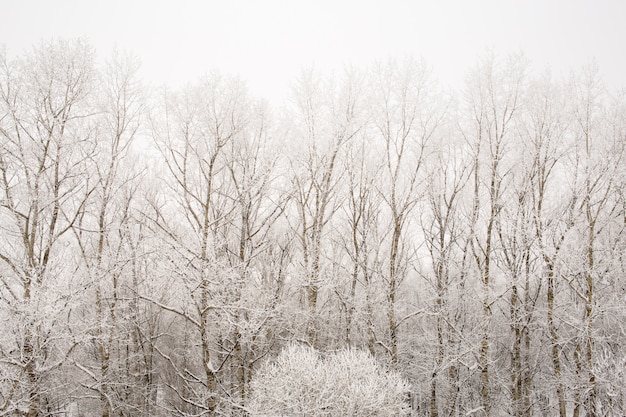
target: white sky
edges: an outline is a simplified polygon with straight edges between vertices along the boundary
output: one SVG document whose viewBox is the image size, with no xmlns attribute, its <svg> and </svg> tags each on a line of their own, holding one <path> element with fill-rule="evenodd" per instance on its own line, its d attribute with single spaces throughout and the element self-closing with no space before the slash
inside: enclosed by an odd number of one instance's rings
<svg viewBox="0 0 626 417">
<path fill-rule="evenodd" d="M 58 37 L 87 37 L 101 57 L 107 57 L 115 45 L 121 50 L 130 50 L 142 60 L 142 77 L 148 82 L 178 87 L 212 69 L 239 74 L 248 84 L 252 93 L 276 100 L 284 99 L 301 68 L 313 65 L 320 70 L 339 69 L 349 63 L 362 66 L 387 57 L 423 57 L 432 67 L 436 77 L 446 84 L 459 87 L 465 73 L 489 47 L 501 55 L 522 50 L 537 68 L 551 67 L 555 75 L 568 74 L 571 69 L 578 69 L 593 59 L 597 60 L 602 77 L 612 89 L 626 86 L 626 0 L 290 0 L 178 0 L 174 1 L 148 0 L 0 0 L 3 17 L 0 26 L 0 44 L 4 44 L 11 55 L 20 53 L 40 41 Z"/>
</svg>

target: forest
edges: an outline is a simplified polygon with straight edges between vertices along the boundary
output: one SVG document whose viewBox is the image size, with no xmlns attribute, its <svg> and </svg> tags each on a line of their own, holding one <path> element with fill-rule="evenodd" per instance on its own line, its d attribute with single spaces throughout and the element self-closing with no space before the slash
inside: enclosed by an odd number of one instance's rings
<svg viewBox="0 0 626 417">
<path fill-rule="evenodd" d="M 280 106 L 249 94 L 244 79 L 215 71 L 178 89 L 150 86 L 141 81 L 139 61 L 121 51 L 101 59 L 85 40 L 45 41 L 12 58 L 0 48 L 0 416 L 451 416 L 623 416 L 626 412 L 626 92 L 607 89 L 593 63 L 558 79 L 546 71 L 534 71 L 523 54 L 478 56 L 459 92 L 441 86 L 424 60 L 386 60 L 366 68 L 350 67 L 332 75 L 305 68 L 293 83 L 291 99 Z"/>
</svg>

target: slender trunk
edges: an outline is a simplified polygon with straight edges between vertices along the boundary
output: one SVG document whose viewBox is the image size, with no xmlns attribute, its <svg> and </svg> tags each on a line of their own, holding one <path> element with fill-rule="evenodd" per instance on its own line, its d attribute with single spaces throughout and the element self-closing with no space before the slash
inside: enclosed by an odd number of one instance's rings
<svg viewBox="0 0 626 417">
<path fill-rule="evenodd" d="M 39 376 L 36 367 L 36 362 L 34 342 L 35 337 L 30 328 L 29 328 L 26 335 L 23 346 L 24 355 L 26 362 L 24 369 L 25 375 L 26 373 L 29 389 L 28 397 L 29 399 L 29 406 L 27 416 L 30 417 L 37 417 L 40 415 L 41 407 L 41 398 L 39 390 Z M 32 328 L 32 324 L 29 326 Z"/>
<path fill-rule="evenodd" d="M 206 329 L 209 323 L 207 323 L 205 318 L 202 319 L 202 328 L 200 332 L 202 344 L 203 366 L 206 379 L 206 386 L 208 390 L 209 397 L 207 401 L 207 406 L 208 416 L 215 416 L 216 405 L 215 390 L 216 378 L 213 369 L 212 359 L 209 344 L 209 337 L 208 332 Z"/>
<path fill-rule="evenodd" d="M 237 372 L 237 377 L 240 400 L 243 405 L 246 401 L 246 384 L 247 386 L 246 371 L 247 367 L 246 364 L 246 359 L 243 353 L 243 349 L 239 340 L 237 340 L 236 345 L 236 353 L 239 360 Z"/>
<path fill-rule="evenodd" d="M 203 206 L 202 242 L 200 250 L 200 259 L 203 263 L 203 267 L 200 286 L 201 296 L 200 305 L 201 309 L 199 322 L 200 326 L 199 331 L 200 335 L 205 382 L 208 393 L 207 407 L 209 417 L 215 416 L 216 403 L 215 396 L 215 388 L 216 378 L 213 369 L 212 356 L 210 350 L 210 337 L 208 329 L 212 327 L 209 318 L 211 296 L 209 286 L 209 277 L 205 276 L 210 262 L 209 251 L 209 239 L 211 228 L 211 211 L 213 203 L 213 184 L 215 164 L 220 150 L 220 145 L 212 155 L 209 162 L 206 189 L 206 195 Z"/>
<path fill-rule="evenodd" d="M 110 178 L 108 176 L 104 190 L 104 200 L 100 209 L 98 227 L 99 232 L 96 256 L 95 274 L 97 281 L 95 284 L 96 288 L 96 306 L 98 321 L 100 324 L 98 331 L 98 350 L 100 365 L 101 376 L 100 387 L 101 413 L 101 417 L 109 417 L 110 413 L 110 395 L 109 391 L 110 375 L 110 352 L 111 348 L 110 339 L 113 335 L 107 335 L 107 329 L 107 325 L 114 326 L 114 322 L 109 322 L 105 316 L 105 303 L 108 303 L 103 296 L 101 287 L 104 276 L 100 275 L 103 257 L 106 228 L 105 224 L 108 192 L 109 192 L 108 186 Z M 109 334 L 115 330 L 108 330 Z"/>
<path fill-rule="evenodd" d="M 109 417 L 110 411 L 109 375 L 110 363 L 110 347 L 107 342 L 109 338 L 106 335 L 106 328 L 108 320 L 105 317 L 105 308 L 103 304 L 105 303 L 100 285 L 101 281 L 96 282 L 96 313 L 100 326 L 97 331 L 97 337 L 96 341 L 97 347 L 98 359 L 100 366 L 100 382 L 99 386 L 101 415 L 103 417 Z M 96 273 L 97 278 L 100 274 Z"/>
<path fill-rule="evenodd" d="M 431 387 L 430 410 L 430 417 L 438 417 L 438 409 L 437 398 L 438 394 L 437 387 L 437 380 L 438 374 L 442 366 L 444 359 L 444 352 L 445 346 L 443 330 L 444 321 L 440 314 L 443 314 L 441 307 L 442 304 L 441 297 L 438 296 L 436 302 L 436 308 L 438 312 L 437 323 L 437 353 L 436 362 L 431 377 Z"/>
<path fill-rule="evenodd" d="M 436 325 L 437 331 L 437 354 L 434 368 L 431 379 L 430 417 L 438 417 L 438 409 L 437 398 L 438 394 L 437 387 L 437 380 L 438 374 L 442 367 L 445 353 L 444 325 L 445 321 L 443 316 L 444 312 L 443 306 L 444 304 L 444 292 L 447 285 L 447 280 L 445 276 L 446 272 L 443 265 L 444 259 L 439 259 L 435 268 L 437 293 L 435 304 L 435 311 L 437 315 Z M 445 249 L 445 235 L 441 233 L 439 239 L 439 256 L 442 257 Z"/>
<path fill-rule="evenodd" d="M 202 309 L 200 314 L 199 329 L 202 353 L 203 366 L 205 377 L 205 382 L 209 397 L 208 396 L 207 405 L 208 416 L 212 417 L 215 416 L 216 401 L 215 398 L 215 386 L 216 380 L 213 368 L 212 355 L 210 349 L 210 339 L 209 330 L 211 326 L 209 315 L 210 310 L 209 305 L 210 298 L 209 287 L 209 278 L 203 275 L 201 283 L 201 304 Z M 208 263 L 207 254 L 203 248 L 203 260 Z M 206 246 L 206 242 L 203 246 Z"/>
<path fill-rule="evenodd" d="M 579 340 L 574 351 L 574 363 L 575 361 L 577 375 L 582 379 L 584 378 L 584 374 L 583 365 L 581 361 L 582 348 Z M 581 389 L 574 390 L 575 406 L 573 413 L 573 417 L 580 417 L 583 406 L 581 398 Z"/>
<path fill-rule="evenodd" d="M 512 406 L 511 408 L 516 416 L 522 416 L 522 392 L 523 388 L 522 383 L 521 348 L 522 336 L 520 319 L 519 314 L 519 301 L 517 285 L 514 283 L 511 290 L 510 305 L 511 325 L 510 325 L 513 338 L 513 346 L 511 360 L 511 387 Z"/>
<path fill-rule="evenodd" d="M 355 310 L 355 306 L 356 286 L 358 279 L 358 270 L 359 272 L 358 264 L 359 250 L 358 243 L 355 242 L 355 260 L 352 273 L 352 278 L 350 286 L 350 292 L 348 304 L 346 311 L 346 342 L 348 346 L 352 346 L 351 334 L 352 322 L 353 315 Z"/>
<path fill-rule="evenodd" d="M 430 408 L 430 416 L 432 417 L 436 417 L 438 416 L 437 397 L 437 383 L 436 378 L 437 374 L 436 370 L 434 370 L 431 376 L 431 385 Z"/>
<path fill-rule="evenodd" d="M 317 349 L 318 345 L 318 307 L 317 309 L 319 287 L 320 267 L 320 251 L 322 226 L 321 225 L 324 219 L 320 218 L 319 209 L 319 201 L 317 204 L 316 215 L 312 227 L 311 245 L 307 248 L 306 241 L 307 229 L 305 221 L 303 224 L 303 248 L 305 255 L 305 265 L 309 266 L 308 277 L 308 281 L 306 289 L 306 294 L 309 312 L 309 316 L 307 326 L 307 337 L 309 342 L 313 348 Z M 304 221 L 306 215 L 303 210 L 302 214 Z M 310 253 L 307 251 L 310 247 Z"/>
<path fill-rule="evenodd" d="M 458 301 L 457 308 L 454 314 L 453 323 L 448 322 L 448 345 L 452 351 L 455 357 L 460 357 L 462 334 L 462 318 L 466 315 L 463 306 L 463 299 L 461 298 Z M 449 369 L 448 376 L 451 389 L 451 397 L 449 403 L 449 411 L 448 415 L 452 417 L 458 415 L 459 410 L 459 401 L 461 390 L 460 371 L 458 365 L 453 362 Z M 461 297 L 465 292 L 465 287 L 468 270 L 468 259 L 469 255 L 470 237 L 465 241 L 462 253 L 461 270 L 459 278 L 459 285 L 458 292 Z M 461 328 L 454 328 L 460 324 Z"/>
<path fill-rule="evenodd" d="M 394 227 L 390 255 L 388 298 L 388 322 L 390 337 L 390 346 L 391 364 L 394 369 L 397 365 L 398 357 L 398 349 L 397 326 L 395 313 L 396 303 L 397 280 L 399 271 L 397 267 L 399 255 L 399 244 L 401 232 L 401 222 L 397 215 L 394 215 Z"/>
<path fill-rule="evenodd" d="M 558 401 L 559 413 L 559 417 L 566 417 L 566 408 L 564 388 L 562 382 L 562 376 L 560 354 L 560 344 L 554 317 L 555 280 L 554 271 L 554 266 L 550 259 L 544 256 L 547 268 L 547 320 L 551 343 L 551 350 L 553 367 L 556 381 L 556 392 Z"/>
<path fill-rule="evenodd" d="M 367 255 L 364 260 L 364 265 L 366 266 L 364 270 L 365 292 L 365 309 L 367 324 L 367 340 L 368 350 L 373 357 L 376 353 L 375 349 L 376 341 L 374 319 L 373 307 L 371 291 L 371 275 L 367 268 Z"/>
<path fill-rule="evenodd" d="M 525 265 L 524 307 L 524 318 L 523 339 L 524 345 L 522 380 L 522 416 L 530 417 L 531 404 L 532 380 L 530 358 L 531 339 L 528 326 L 532 318 L 532 301 L 530 293 L 531 262 L 530 249 L 527 248 L 524 261 Z"/>
<path fill-rule="evenodd" d="M 595 267 L 594 249 L 595 231 L 595 220 L 592 216 L 589 198 L 587 200 L 587 217 L 589 225 L 587 253 L 587 270 L 585 275 L 587 288 L 586 293 L 584 317 L 585 333 L 584 331 L 585 357 L 588 376 L 588 395 L 585 402 L 587 414 L 591 417 L 595 417 L 596 413 L 596 386 L 593 356 L 593 343 L 592 338 L 593 322 L 594 282 L 593 271 Z"/>
<path fill-rule="evenodd" d="M 318 345 L 318 331 L 317 308 L 318 292 L 318 288 L 317 284 L 311 283 L 307 286 L 307 299 L 309 310 L 309 321 L 307 327 L 307 335 L 309 342 L 313 348 L 317 349 Z"/>
</svg>

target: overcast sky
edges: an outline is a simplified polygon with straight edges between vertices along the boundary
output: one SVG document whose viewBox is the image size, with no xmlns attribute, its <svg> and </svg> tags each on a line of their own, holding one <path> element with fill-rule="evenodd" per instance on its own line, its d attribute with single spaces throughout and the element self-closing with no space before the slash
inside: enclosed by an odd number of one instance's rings
<svg viewBox="0 0 626 417">
<path fill-rule="evenodd" d="M 114 46 L 131 51 L 141 59 L 143 79 L 154 84 L 168 83 L 176 88 L 212 69 L 239 74 L 248 84 L 253 93 L 275 100 L 284 98 L 301 68 L 313 65 L 321 70 L 341 69 L 345 64 L 365 65 L 389 57 L 423 57 L 431 66 L 437 78 L 454 87 L 460 86 L 465 73 L 474 63 L 479 55 L 490 49 L 501 55 L 522 50 L 537 68 L 550 67 L 557 76 L 581 67 L 593 59 L 598 63 L 602 77 L 611 88 L 626 86 L 626 0 L 411 0 L 220 0 L 178 0 L 174 1 L 144 0 L 0 0 L 3 17 L 0 27 L 0 40 L 14 56 L 40 41 L 61 37 L 87 37 L 101 58 L 109 55 Z"/>
</svg>

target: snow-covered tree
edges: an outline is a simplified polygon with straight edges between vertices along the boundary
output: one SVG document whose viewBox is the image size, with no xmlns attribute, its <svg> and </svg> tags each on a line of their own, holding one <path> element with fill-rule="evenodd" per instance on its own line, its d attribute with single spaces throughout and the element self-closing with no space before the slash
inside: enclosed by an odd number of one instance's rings
<svg viewBox="0 0 626 417">
<path fill-rule="evenodd" d="M 0 414 L 18 413 L 37 417 L 52 401 L 58 407 L 65 392 L 56 392 L 50 378 L 63 364 L 75 346 L 65 321 L 74 301 L 80 294 L 70 263 L 72 243 L 68 233 L 85 210 L 85 204 L 93 188 L 88 176 L 90 155 L 94 152 L 90 99 L 94 79 L 93 50 L 82 41 L 41 43 L 29 53 L 11 60 L 0 51 L 0 314 L 3 323 L 0 332 L 4 336 L 0 342 L 1 373 L 11 383 L 3 383 Z"/>
<path fill-rule="evenodd" d="M 397 372 L 385 370 L 368 352 L 352 349 L 346 349 L 333 353 L 324 354 L 312 348 L 293 344 L 285 348 L 274 361 L 267 362 L 257 371 L 251 383 L 251 395 L 248 407 L 253 415 L 314 416 L 377 416 L 406 415 L 409 409 L 408 399 L 409 385 Z"/>
</svg>

